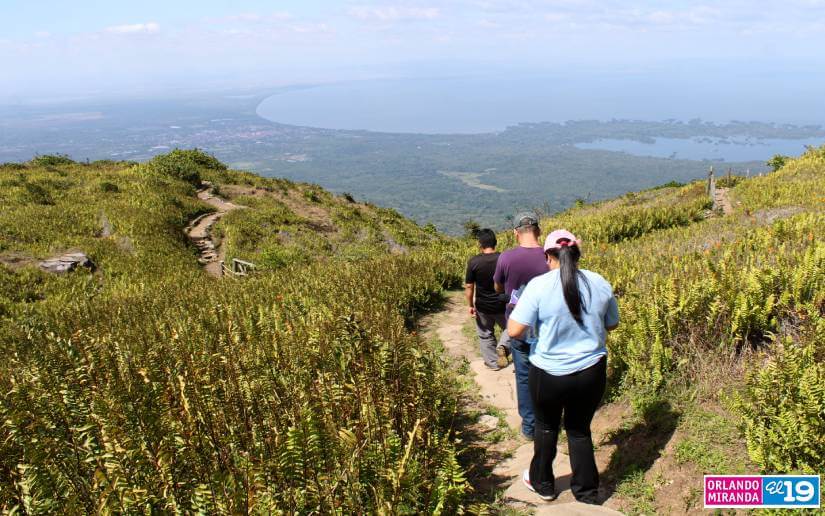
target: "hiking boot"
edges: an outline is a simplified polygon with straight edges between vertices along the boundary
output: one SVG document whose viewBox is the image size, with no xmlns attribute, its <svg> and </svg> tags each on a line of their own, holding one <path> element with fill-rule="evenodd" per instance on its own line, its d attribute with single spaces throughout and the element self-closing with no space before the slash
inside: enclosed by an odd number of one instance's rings
<svg viewBox="0 0 825 516">
<path fill-rule="evenodd" d="M 531 491 L 537 494 L 542 500 L 547 501 L 552 501 L 557 498 L 557 494 L 553 493 L 552 495 L 545 495 L 538 493 L 531 483 L 529 477 L 529 470 L 525 469 L 523 473 L 522 478 L 524 485 Z"/>
<path fill-rule="evenodd" d="M 505 368 L 509 363 L 508 355 L 507 350 L 504 346 L 499 345 L 496 349 L 497 357 L 497 364 L 499 368 Z"/>
<path fill-rule="evenodd" d="M 486 363 L 484 364 L 486 368 L 492 371 L 497 371 L 501 370 L 501 367 L 500 366 L 496 364 L 492 365 Z"/>
</svg>

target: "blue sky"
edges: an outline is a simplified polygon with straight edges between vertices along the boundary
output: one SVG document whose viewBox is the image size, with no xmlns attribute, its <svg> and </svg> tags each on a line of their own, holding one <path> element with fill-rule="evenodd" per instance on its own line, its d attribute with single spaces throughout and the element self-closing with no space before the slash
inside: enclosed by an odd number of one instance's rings
<svg viewBox="0 0 825 516">
<path fill-rule="evenodd" d="M 482 68 L 536 70 L 683 62 L 725 61 L 758 67 L 766 61 L 809 62 L 811 66 L 822 66 L 825 43 L 825 0 L 788 0 L 776 2 L 738 0 L 722 1 L 513 0 L 295 1 L 145 0 L 138 2 L 39 0 L 5 0 L 0 3 L 0 18 L 4 21 L 0 39 L 0 64 L 5 76 L 0 83 L 0 100 L 146 92 L 176 89 L 273 85 L 401 75 L 444 75 Z"/>
</svg>

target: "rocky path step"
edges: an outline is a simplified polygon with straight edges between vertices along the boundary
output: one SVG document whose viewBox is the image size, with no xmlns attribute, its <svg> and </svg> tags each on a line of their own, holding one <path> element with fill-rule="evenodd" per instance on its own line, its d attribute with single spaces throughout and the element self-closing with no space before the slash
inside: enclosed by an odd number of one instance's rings
<svg viewBox="0 0 825 516">
<path fill-rule="evenodd" d="M 218 277 L 222 276 L 220 263 L 225 255 L 221 246 L 216 246 L 211 235 L 211 230 L 215 223 L 228 212 L 241 207 L 212 194 L 212 185 L 204 182 L 206 186 L 197 192 L 197 197 L 201 200 L 214 207 L 217 211 L 209 214 L 202 215 L 194 219 L 185 230 L 190 239 L 200 252 L 198 261 L 210 275 Z"/>
</svg>

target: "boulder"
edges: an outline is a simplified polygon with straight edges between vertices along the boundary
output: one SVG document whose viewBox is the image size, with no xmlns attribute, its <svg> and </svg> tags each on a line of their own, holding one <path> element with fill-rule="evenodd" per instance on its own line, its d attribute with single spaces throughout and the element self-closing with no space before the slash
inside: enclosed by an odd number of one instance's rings
<svg viewBox="0 0 825 516">
<path fill-rule="evenodd" d="M 497 428 L 499 424 L 499 418 L 489 414 L 485 414 L 479 418 L 478 423 L 489 430 L 493 430 Z"/>
<path fill-rule="evenodd" d="M 45 260 L 39 263 L 40 269 L 50 273 L 59 274 L 64 274 L 75 270 L 79 267 L 84 267 L 92 271 L 97 268 L 85 253 L 79 252 L 73 252 Z"/>
</svg>

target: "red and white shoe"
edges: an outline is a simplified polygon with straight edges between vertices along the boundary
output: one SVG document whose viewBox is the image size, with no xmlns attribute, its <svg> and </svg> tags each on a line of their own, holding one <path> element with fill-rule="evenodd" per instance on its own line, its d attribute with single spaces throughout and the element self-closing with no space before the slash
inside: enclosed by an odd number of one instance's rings
<svg viewBox="0 0 825 516">
<path fill-rule="evenodd" d="M 549 495 L 543 495 L 538 493 L 532 485 L 529 478 L 529 470 L 524 470 L 522 477 L 523 482 L 528 489 L 533 492 L 537 494 L 542 500 L 547 501 L 552 501 L 557 498 L 557 494 Z"/>
</svg>

